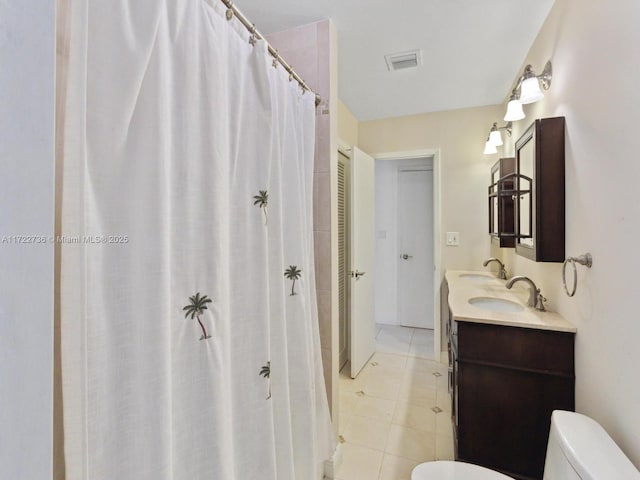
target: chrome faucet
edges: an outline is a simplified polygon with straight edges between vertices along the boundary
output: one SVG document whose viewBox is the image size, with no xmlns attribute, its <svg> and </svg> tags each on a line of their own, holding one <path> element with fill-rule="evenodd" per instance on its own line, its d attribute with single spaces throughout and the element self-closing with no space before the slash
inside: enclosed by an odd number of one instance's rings
<svg viewBox="0 0 640 480">
<path fill-rule="evenodd" d="M 506 284 L 506 289 L 511 289 L 514 283 L 520 281 L 524 281 L 528 283 L 530 287 L 530 294 L 528 302 L 529 306 L 534 308 L 539 311 L 545 311 L 544 302 L 547 298 L 543 297 L 540 290 L 531 279 L 525 276 L 515 276 L 509 280 Z"/>
<path fill-rule="evenodd" d="M 504 264 L 498 259 L 493 257 L 488 259 L 483 263 L 484 268 L 485 267 L 491 262 L 496 262 L 499 264 L 500 268 L 497 276 L 498 276 L 499 279 L 505 280 L 507 279 L 506 270 Z"/>
</svg>

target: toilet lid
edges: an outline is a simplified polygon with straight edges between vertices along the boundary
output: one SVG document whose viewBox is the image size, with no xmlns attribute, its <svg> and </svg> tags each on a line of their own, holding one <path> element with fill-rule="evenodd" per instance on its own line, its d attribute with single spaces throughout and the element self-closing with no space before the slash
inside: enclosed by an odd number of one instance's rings
<svg viewBox="0 0 640 480">
<path fill-rule="evenodd" d="M 468 463 L 448 461 L 435 461 L 419 464 L 412 470 L 411 480 L 513 480 L 512 478 L 495 471 L 482 467 Z"/>
</svg>

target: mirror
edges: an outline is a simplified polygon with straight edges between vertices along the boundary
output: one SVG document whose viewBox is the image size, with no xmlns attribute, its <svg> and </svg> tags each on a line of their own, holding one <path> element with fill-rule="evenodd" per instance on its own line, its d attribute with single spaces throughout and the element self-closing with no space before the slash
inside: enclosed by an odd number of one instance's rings
<svg viewBox="0 0 640 480">
<path fill-rule="evenodd" d="M 532 208 L 535 204 L 533 196 L 532 186 L 534 177 L 535 156 L 533 135 L 520 148 L 517 153 L 518 171 L 519 175 L 518 180 L 518 189 L 520 193 L 517 204 L 518 214 L 519 236 L 518 243 L 524 246 L 533 247 L 534 226 L 532 220 L 535 214 Z"/>
<path fill-rule="evenodd" d="M 489 233 L 495 233 L 499 232 L 498 215 L 498 198 L 499 197 L 495 196 L 491 198 L 491 214 L 492 227 Z M 491 174 L 491 185 L 496 185 L 499 178 L 499 170 L 494 168 Z"/>
</svg>

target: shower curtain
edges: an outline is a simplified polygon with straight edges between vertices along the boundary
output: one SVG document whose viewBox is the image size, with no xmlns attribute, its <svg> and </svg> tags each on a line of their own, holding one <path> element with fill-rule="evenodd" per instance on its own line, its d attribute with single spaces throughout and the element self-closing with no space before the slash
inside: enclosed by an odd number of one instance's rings
<svg viewBox="0 0 640 480">
<path fill-rule="evenodd" d="M 322 479 L 323 461 L 331 456 L 334 445 L 322 372 L 315 295 L 312 229 L 312 184 L 315 126 L 314 94 L 302 91 L 281 67 L 275 67 L 263 41 L 250 42 L 250 35 L 218 0 L 80 0 L 71 2 L 69 76 L 65 117 L 61 242 L 62 246 L 61 313 L 65 464 L 68 480 L 301 480 Z"/>
</svg>

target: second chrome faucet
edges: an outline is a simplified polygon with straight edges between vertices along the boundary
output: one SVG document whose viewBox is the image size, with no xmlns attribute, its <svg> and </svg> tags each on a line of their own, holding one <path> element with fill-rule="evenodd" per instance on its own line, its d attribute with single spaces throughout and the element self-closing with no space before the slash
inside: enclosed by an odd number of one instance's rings
<svg viewBox="0 0 640 480">
<path fill-rule="evenodd" d="M 499 279 L 505 280 L 507 279 L 506 270 L 504 265 L 499 259 L 495 258 L 491 258 L 487 259 L 483 264 L 484 267 L 488 266 L 490 262 L 497 262 L 499 265 L 499 270 L 498 275 L 497 273 Z"/>
<path fill-rule="evenodd" d="M 529 284 L 530 288 L 530 294 L 528 302 L 529 307 L 533 307 L 539 311 L 545 311 L 544 302 L 546 300 L 542 295 L 540 290 L 531 279 L 525 276 L 515 276 L 509 280 L 506 284 L 506 289 L 511 289 L 514 283 L 519 281 L 523 281 Z"/>
</svg>

